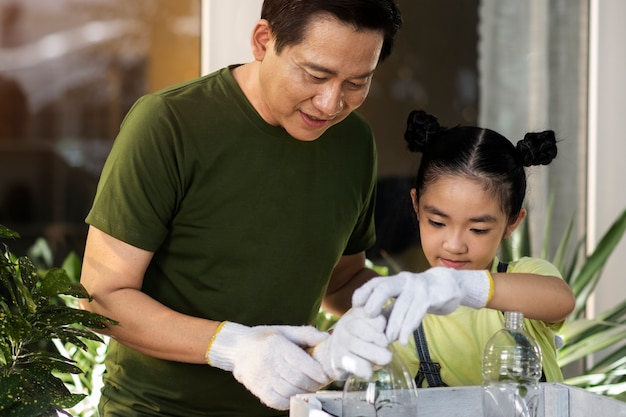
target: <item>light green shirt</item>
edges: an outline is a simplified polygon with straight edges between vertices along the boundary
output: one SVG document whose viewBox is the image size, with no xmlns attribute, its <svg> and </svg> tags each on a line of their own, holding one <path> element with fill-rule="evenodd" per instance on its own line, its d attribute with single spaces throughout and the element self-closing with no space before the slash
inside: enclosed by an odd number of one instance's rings
<svg viewBox="0 0 626 417">
<path fill-rule="evenodd" d="M 497 331 L 503 327 L 503 312 L 487 308 L 477 309 L 462 306 L 449 315 L 437 315 L 427 314 L 423 321 L 430 358 L 441 365 L 441 378 L 448 386 L 463 386 L 480 385 L 482 381 L 481 367 L 483 349 L 488 339 Z M 548 382 L 563 382 L 563 376 L 557 362 L 557 354 L 555 344 L 555 334 L 561 327 L 563 323 L 548 323 L 536 320 L 524 319 L 524 327 L 537 341 L 542 351 L 543 369 Z M 556 267 L 542 259 L 525 257 L 509 264 L 507 272 L 511 273 L 520 272 L 562 277 Z M 394 348 L 405 362 L 414 378 L 419 368 L 419 361 L 414 340 L 411 336 L 408 346 L 403 346 L 396 341 Z M 498 262 L 496 258 L 492 272 L 496 272 Z"/>
</svg>

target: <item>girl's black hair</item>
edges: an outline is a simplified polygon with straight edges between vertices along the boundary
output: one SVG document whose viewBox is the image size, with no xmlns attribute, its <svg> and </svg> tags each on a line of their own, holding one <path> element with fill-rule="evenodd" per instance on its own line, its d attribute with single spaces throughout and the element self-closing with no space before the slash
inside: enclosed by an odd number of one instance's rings
<svg viewBox="0 0 626 417">
<path fill-rule="evenodd" d="M 500 134 L 492 130 L 473 126 L 458 126 L 451 128 L 442 127 L 435 117 L 421 110 L 414 110 L 409 114 L 404 137 L 410 151 L 423 153 L 418 171 L 413 183 L 418 197 L 424 193 L 426 187 L 443 176 L 452 175 L 462 176 L 480 182 L 486 191 L 490 192 L 499 200 L 503 211 L 511 221 L 516 220 L 522 208 L 526 192 L 526 173 L 524 167 L 535 165 L 547 165 L 557 156 L 555 133 L 551 130 L 534 133 L 528 133 L 516 145 Z"/>
</svg>

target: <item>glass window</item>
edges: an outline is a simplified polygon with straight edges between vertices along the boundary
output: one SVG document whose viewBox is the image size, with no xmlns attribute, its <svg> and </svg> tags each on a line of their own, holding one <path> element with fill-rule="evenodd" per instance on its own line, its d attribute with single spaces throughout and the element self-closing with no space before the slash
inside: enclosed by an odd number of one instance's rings
<svg viewBox="0 0 626 417">
<path fill-rule="evenodd" d="M 83 222 L 92 201 L 100 172 L 123 117 L 137 98 L 146 93 L 200 75 L 200 0 L 133 0 L 0 0 L 0 223 L 20 233 L 23 237 L 10 244 L 12 252 L 21 255 L 40 236 L 46 238 L 60 259 L 71 250 L 82 253 L 87 227 Z"/>
</svg>

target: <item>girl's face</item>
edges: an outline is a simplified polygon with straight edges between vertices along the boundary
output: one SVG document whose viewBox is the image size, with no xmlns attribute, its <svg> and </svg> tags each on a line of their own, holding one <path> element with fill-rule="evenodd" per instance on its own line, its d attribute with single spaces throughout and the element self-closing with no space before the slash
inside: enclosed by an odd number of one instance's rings
<svg viewBox="0 0 626 417">
<path fill-rule="evenodd" d="M 524 209 L 515 221 L 509 223 L 507 216 L 501 209 L 501 204 L 493 195 L 485 191 L 480 183 L 462 176 L 447 175 L 442 177 L 427 187 L 418 202 L 416 198 L 416 189 L 410 191 L 419 224 L 422 249 L 430 265 L 450 267 L 457 269 L 490 269 L 502 239 L 506 238 L 514 231 L 525 216 Z"/>
</svg>

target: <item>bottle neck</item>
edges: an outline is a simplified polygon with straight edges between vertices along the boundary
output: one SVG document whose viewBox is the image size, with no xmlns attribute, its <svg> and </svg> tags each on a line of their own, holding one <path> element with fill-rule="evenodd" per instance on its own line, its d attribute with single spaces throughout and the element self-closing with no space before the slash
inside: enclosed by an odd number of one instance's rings
<svg viewBox="0 0 626 417">
<path fill-rule="evenodd" d="M 508 329 L 523 329 L 523 319 L 524 317 L 522 312 L 512 311 L 505 311 L 504 314 L 504 327 Z"/>
</svg>

